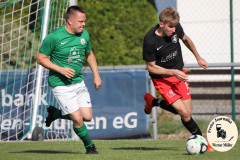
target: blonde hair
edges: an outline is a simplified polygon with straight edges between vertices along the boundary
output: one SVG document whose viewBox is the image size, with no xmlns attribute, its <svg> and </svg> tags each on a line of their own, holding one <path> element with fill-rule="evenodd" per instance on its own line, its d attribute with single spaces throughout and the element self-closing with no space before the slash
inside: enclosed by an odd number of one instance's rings
<svg viewBox="0 0 240 160">
<path fill-rule="evenodd" d="M 168 6 L 170 7 L 166 7 L 164 10 L 163 9 L 159 15 L 159 21 L 164 23 L 165 24 L 169 22 L 169 23 L 174 24 L 178 24 L 180 19 L 179 13 L 172 7 Z"/>
</svg>

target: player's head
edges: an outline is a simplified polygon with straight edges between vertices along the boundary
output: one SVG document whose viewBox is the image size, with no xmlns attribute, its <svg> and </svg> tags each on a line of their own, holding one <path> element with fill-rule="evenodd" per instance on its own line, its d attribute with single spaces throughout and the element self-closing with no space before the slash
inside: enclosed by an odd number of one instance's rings
<svg viewBox="0 0 240 160">
<path fill-rule="evenodd" d="M 180 17 L 178 12 L 172 7 L 166 7 L 164 10 L 163 9 L 159 15 L 159 22 L 165 23 L 163 24 L 170 23 L 176 25 L 179 23 Z"/>
<path fill-rule="evenodd" d="M 82 32 L 85 25 L 86 17 L 86 13 L 84 9 L 78 6 L 70 6 L 67 10 L 65 18 L 66 24 L 71 33 L 76 34 L 80 33 Z"/>
<path fill-rule="evenodd" d="M 170 36 L 174 33 L 176 28 L 175 28 L 178 23 L 179 23 L 180 17 L 178 12 L 172 7 L 166 7 L 164 10 L 163 9 L 159 15 L 159 24 L 163 31 L 164 36 Z"/>
</svg>

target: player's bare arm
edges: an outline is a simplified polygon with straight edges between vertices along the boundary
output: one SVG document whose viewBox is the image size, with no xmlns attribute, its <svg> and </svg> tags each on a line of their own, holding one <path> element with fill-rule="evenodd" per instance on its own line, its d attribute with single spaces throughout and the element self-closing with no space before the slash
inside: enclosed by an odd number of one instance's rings
<svg viewBox="0 0 240 160">
<path fill-rule="evenodd" d="M 208 66 L 207 67 L 207 62 L 199 55 L 193 42 L 185 33 L 184 36 L 182 39 L 182 40 L 185 45 L 194 55 L 198 63 L 202 68 L 206 69 Z"/>
<path fill-rule="evenodd" d="M 72 78 L 75 74 L 75 70 L 67 67 L 61 67 L 55 64 L 48 59 L 48 56 L 42 53 L 39 53 L 37 59 L 37 63 L 48 69 L 58 72 L 68 78 Z"/>
<path fill-rule="evenodd" d="M 102 81 L 99 74 L 97 64 L 96 58 L 92 50 L 91 50 L 89 54 L 86 55 L 86 58 L 89 65 L 93 73 L 94 77 L 94 82 L 95 90 L 99 89 L 101 85 Z"/>
<path fill-rule="evenodd" d="M 166 69 L 157 65 L 156 66 L 156 61 L 151 61 L 153 62 L 149 62 L 145 63 L 147 64 L 147 70 L 152 74 L 163 75 L 170 76 L 174 76 L 180 80 L 182 81 L 186 81 L 188 80 L 188 76 L 183 72 L 176 69 Z"/>
</svg>

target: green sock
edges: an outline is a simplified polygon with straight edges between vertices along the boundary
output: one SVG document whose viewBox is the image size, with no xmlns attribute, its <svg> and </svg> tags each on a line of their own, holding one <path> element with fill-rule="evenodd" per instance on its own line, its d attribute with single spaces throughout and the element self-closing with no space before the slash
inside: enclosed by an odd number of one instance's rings
<svg viewBox="0 0 240 160">
<path fill-rule="evenodd" d="M 56 112 L 53 113 L 53 117 L 56 119 L 61 118 L 59 119 L 64 119 L 71 120 L 70 116 L 68 114 L 66 115 L 62 115 L 61 110 L 58 109 L 54 111 Z"/>
<path fill-rule="evenodd" d="M 74 125 L 73 128 L 73 129 L 78 136 L 80 137 L 84 144 L 85 148 L 86 148 L 92 145 L 93 143 L 90 138 L 88 133 L 86 125 L 83 123 L 82 127 L 78 128 L 77 129 Z"/>
</svg>

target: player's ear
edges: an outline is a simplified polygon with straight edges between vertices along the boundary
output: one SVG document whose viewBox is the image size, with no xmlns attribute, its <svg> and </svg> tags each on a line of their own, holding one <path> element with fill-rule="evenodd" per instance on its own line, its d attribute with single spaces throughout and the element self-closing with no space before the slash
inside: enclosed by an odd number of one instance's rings
<svg viewBox="0 0 240 160">
<path fill-rule="evenodd" d="M 163 27 L 164 23 L 163 22 L 159 22 L 159 26 L 162 27 Z"/>
<path fill-rule="evenodd" d="M 68 25 L 71 25 L 72 23 L 72 19 L 70 17 L 68 20 Z"/>
</svg>

